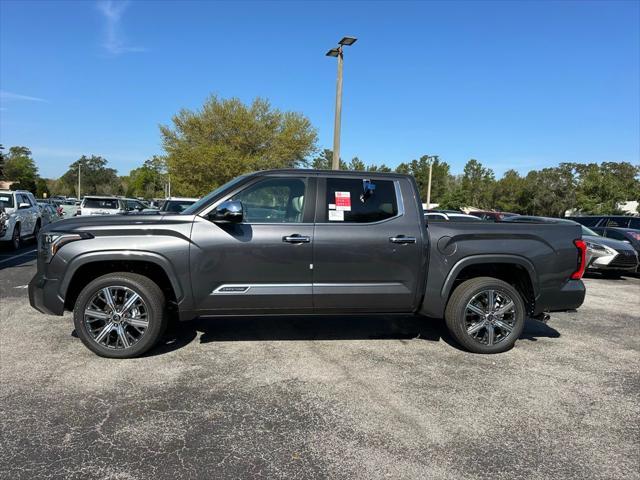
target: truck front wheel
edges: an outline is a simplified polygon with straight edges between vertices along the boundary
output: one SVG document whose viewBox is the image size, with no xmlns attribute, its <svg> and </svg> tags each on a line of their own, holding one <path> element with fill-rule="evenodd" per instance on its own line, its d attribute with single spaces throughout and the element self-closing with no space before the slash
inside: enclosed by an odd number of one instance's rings
<svg viewBox="0 0 640 480">
<path fill-rule="evenodd" d="M 114 358 L 129 358 L 141 355 L 154 346 L 164 332 L 167 322 L 164 294 L 157 284 L 145 276 L 133 273 L 117 272 L 98 277 L 87 285 L 79 294 L 74 309 L 74 322 L 76 331 L 85 346 L 100 356 Z"/>
<path fill-rule="evenodd" d="M 519 337 L 524 327 L 525 319 L 525 305 L 519 292 L 511 285 L 501 280 L 490 277 L 478 277 L 463 282 L 455 289 L 448 302 L 445 313 L 445 320 L 449 331 L 456 340 L 464 347 L 473 353 L 498 353 L 503 352 L 511 348 Z"/>
</svg>

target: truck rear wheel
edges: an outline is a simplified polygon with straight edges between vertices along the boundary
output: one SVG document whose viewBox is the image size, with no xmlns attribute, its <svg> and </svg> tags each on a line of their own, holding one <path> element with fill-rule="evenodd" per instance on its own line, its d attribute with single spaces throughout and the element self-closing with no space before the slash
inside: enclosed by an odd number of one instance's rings
<svg viewBox="0 0 640 480">
<path fill-rule="evenodd" d="M 76 331 L 85 346 L 100 356 L 112 358 L 131 358 L 143 354 L 155 345 L 165 330 L 167 322 L 164 294 L 157 284 L 145 276 L 132 273 L 118 272 L 99 277 L 91 282 L 80 292 L 74 308 L 74 322 Z"/>
<path fill-rule="evenodd" d="M 503 352 L 511 348 L 522 332 L 525 321 L 525 305 L 519 292 L 511 285 L 501 280 L 490 277 L 478 277 L 464 282 L 455 289 L 448 302 L 445 313 L 445 320 L 449 331 L 456 340 L 464 347 L 473 353 L 498 353 Z"/>
</svg>

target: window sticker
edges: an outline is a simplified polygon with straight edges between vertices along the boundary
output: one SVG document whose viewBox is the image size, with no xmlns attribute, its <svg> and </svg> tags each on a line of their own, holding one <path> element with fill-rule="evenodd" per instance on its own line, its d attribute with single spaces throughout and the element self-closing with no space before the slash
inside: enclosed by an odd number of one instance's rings
<svg viewBox="0 0 640 480">
<path fill-rule="evenodd" d="M 336 210 L 341 211 L 351 211 L 351 200 L 349 191 L 344 192 L 340 192 L 336 191 L 335 194 L 335 198 Z"/>
<path fill-rule="evenodd" d="M 329 221 L 344 221 L 344 211 L 340 210 L 329 210 Z"/>
<path fill-rule="evenodd" d="M 0 196 L 0 201 L 3 202 L 8 203 L 10 200 L 10 198 L 6 196 Z"/>
<path fill-rule="evenodd" d="M 328 209 L 331 210 L 336 210 L 336 205 L 334 204 L 328 204 Z"/>
</svg>

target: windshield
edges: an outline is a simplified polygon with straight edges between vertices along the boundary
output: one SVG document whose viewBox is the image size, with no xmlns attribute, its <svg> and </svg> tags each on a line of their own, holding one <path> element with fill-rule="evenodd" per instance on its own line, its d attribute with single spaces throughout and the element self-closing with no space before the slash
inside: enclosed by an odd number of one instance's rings
<svg viewBox="0 0 640 480">
<path fill-rule="evenodd" d="M 13 195 L 9 194 L 0 194 L 0 207 L 9 208 L 14 208 Z"/>
<path fill-rule="evenodd" d="M 195 200 L 166 200 L 160 209 L 162 212 L 181 213 L 189 207 L 195 203 Z"/>
<path fill-rule="evenodd" d="M 235 178 L 219 187 L 184 210 L 181 213 L 188 215 L 193 215 L 214 198 L 227 189 L 238 183 L 242 180 L 246 178 L 246 174 Z"/>
<path fill-rule="evenodd" d="M 118 199 L 112 199 L 86 198 L 83 203 L 83 208 L 90 208 L 113 209 L 119 209 L 119 203 Z"/>
<path fill-rule="evenodd" d="M 582 235 L 593 236 L 600 236 L 600 235 L 587 227 L 586 228 L 583 224 L 581 227 L 582 231 Z"/>
</svg>

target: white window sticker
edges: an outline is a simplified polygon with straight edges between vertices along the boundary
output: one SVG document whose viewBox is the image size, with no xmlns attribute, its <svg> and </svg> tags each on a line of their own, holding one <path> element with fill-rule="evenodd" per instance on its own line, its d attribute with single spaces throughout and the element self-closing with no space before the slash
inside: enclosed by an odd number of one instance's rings
<svg viewBox="0 0 640 480">
<path fill-rule="evenodd" d="M 336 205 L 334 204 L 328 204 L 328 209 L 331 210 L 336 210 Z"/>
<path fill-rule="evenodd" d="M 335 191 L 335 198 L 336 210 L 343 211 L 351 211 L 351 205 L 350 192 L 339 192 Z"/>
<path fill-rule="evenodd" d="M 10 200 L 10 198 L 6 196 L 0 196 L 0 201 L 3 202 L 8 203 Z"/>
<path fill-rule="evenodd" d="M 329 221 L 344 221 L 344 211 L 340 210 L 329 210 Z"/>
</svg>

